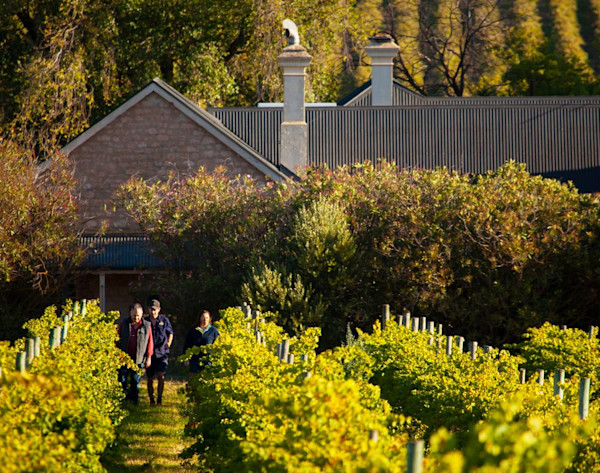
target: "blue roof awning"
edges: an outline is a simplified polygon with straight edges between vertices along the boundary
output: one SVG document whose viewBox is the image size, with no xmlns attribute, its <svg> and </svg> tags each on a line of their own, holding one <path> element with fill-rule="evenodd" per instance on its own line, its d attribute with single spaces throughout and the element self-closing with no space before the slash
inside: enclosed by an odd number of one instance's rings
<svg viewBox="0 0 600 473">
<path fill-rule="evenodd" d="M 157 269 L 166 267 L 164 263 L 161 259 L 154 255 L 150 240 L 147 236 L 141 235 L 121 235 L 87 236 L 83 235 L 79 240 L 82 247 L 86 249 L 88 255 L 80 267 L 87 269 L 130 270 Z"/>
</svg>

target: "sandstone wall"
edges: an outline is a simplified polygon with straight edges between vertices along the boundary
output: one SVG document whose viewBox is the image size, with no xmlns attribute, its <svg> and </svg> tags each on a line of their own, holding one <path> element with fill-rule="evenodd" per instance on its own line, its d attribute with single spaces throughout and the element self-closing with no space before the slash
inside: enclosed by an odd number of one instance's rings
<svg viewBox="0 0 600 473">
<path fill-rule="evenodd" d="M 113 213 L 113 201 L 117 188 L 135 175 L 147 180 L 166 180 L 170 171 L 175 171 L 182 175 L 194 174 L 201 165 L 210 172 L 220 165 L 226 166 L 232 175 L 247 174 L 262 181 L 266 180 L 264 175 L 160 96 L 153 92 L 70 153 L 75 162 L 75 174 L 80 186 L 80 207 L 87 231 L 94 231 L 100 228 L 103 221 L 107 221 L 109 233 L 125 232 L 130 233 L 139 231 L 137 224 L 120 212 Z"/>
</svg>

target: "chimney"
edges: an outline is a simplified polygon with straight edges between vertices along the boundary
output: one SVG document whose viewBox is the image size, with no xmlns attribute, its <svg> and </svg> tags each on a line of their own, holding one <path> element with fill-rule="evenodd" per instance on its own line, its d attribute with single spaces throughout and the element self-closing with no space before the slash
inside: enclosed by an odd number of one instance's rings
<svg viewBox="0 0 600 473">
<path fill-rule="evenodd" d="M 372 71 L 372 75 L 371 90 L 372 88 L 371 101 L 373 106 L 384 105 L 393 105 L 392 101 L 393 81 L 393 61 L 398 52 L 399 47 L 388 34 L 378 34 L 370 39 L 369 45 L 364 48 L 371 59 Z"/>
<path fill-rule="evenodd" d="M 280 164 L 294 173 L 298 167 L 303 167 L 307 165 L 307 124 L 305 118 L 305 70 L 312 58 L 307 52 L 305 48 L 299 44 L 299 39 L 296 27 L 294 23 L 286 19 L 283 24 L 290 43 L 277 58 L 280 66 L 283 70 L 284 101 L 283 114 L 283 120 L 281 125 Z"/>
</svg>

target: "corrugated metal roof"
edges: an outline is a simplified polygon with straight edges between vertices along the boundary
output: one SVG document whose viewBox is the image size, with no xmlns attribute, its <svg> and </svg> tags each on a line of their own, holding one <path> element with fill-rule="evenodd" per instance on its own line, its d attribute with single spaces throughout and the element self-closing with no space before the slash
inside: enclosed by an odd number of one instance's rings
<svg viewBox="0 0 600 473">
<path fill-rule="evenodd" d="M 466 106 L 481 105 L 497 107 L 530 105 L 534 106 L 545 105 L 582 105 L 598 103 L 600 97 L 594 96 L 515 96 L 511 97 L 499 96 L 448 97 L 434 96 L 424 96 L 405 87 L 399 81 L 393 80 L 392 106 L 431 105 L 456 106 Z M 372 93 L 371 79 L 340 101 L 337 105 L 348 107 L 368 107 L 372 105 L 371 98 Z"/>
<path fill-rule="evenodd" d="M 279 107 L 245 107 L 241 108 L 211 108 L 207 110 L 223 123 L 223 125 L 244 141 L 256 151 L 274 165 L 279 166 L 280 162 L 279 155 L 279 148 L 281 124 L 283 113 L 283 109 Z"/>
<path fill-rule="evenodd" d="M 410 168 L 443 166 L 467 173 L 480 173 L 495 169 L 510 159 L 528 163 L 529 172 L 540 173 L 565 169 L 581 169 L 600 165 L 600 102 L 594 106 L 528 106 L 493 108 L 482 106 L 437 106 L 340 108 L 333 110 L 312 110 L 306 115 L 309 126 L 309 164 L 319 165 L 326 164 L 331 167 L 382 158 L 394 161 L 400 166 Z"/>
<path fill-rule="evenodd" d="M 133 270 L 162 268 L 165 266 L 163 261 L 153 255 L 150 241 L 148 237 L 140 235 L 135 236 L 119 235 L 114 235 L 96 236 L 89 235 L 80 237 L 79 244 L 88 251 L 88 255 L 82 266 L 85 269 Z"/>
<path fill-rule="evenodd" d="M 444 167 L 466 173 L 483 173 L 497 168 L 511 159 L 526 163 L 530 173 L 571 180 L 583 192 L 600 192 L 600 97 L 480 97 L 476 98 L 437 98 L 420 105 L 380 107 L 345 107 L 306 108 L 308 128 L 308 165 L 327 165 L 331 170 L 341 165 L 349 165 L 367 160 L 375 161 L 381 158 L 394 162 L 401 168 L 425 168 Z M 279 150 L 281 110 L 262 108 L 211 109 L 211 111 L 222 123 L 275 165 L 279 165 Z"/>
</svg>

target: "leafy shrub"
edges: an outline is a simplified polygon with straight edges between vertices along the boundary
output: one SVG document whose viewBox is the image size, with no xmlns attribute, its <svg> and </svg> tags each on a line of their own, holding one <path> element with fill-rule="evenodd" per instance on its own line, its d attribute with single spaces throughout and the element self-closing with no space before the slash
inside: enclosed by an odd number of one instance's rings
<svg viewBox="0 0 600 473">
<path fill-rule="evenodd" d="M 508 398 L 518 396 L 523 410 L 520 415 L 527 417 L 535 415 L 542 419 L 558 416 L 565 419 L 576 410 L 579 403 L 579 388 L 580 374 L 567 378 L 563 384 L 563 401 L 553 394 L 553 371 L 549 371 L 546 383 L 540 385 L 536 376 L 531 376 L 527 383 L 521 384 L 519 370 L 527 361 L 504 350 L 493 349 L 487 353 L 478 348 L 476 359 L 472 359 L 470 353 L 458 353 L 455 343 L 451 356 L 446 355 L 446 337 L 411 331 L 394 323 L 387 324 L 385 330 L 381 330 L 377 321 L 372 334 L 360 333 L 355 345 L 334 350 L 345 354 L 338 360 L 355 376 L 367 379 L 381 388 L 381 396 L 390 403 L 394 411 L 415 419 L 421 426 L 421 431 L 425 438 L 442 427 L 454 433 L 458 442 L 478 422 L 483 421 Z M 563 365 L 568 373 L 580 373 L 579 367 L 585 360 L 572 359 L 571 365 L 566 358 Z M 553 362 L 551 357 L 543 358 L 545 353 L 542 349 L 538 367 L 532 372 Z M 558 333 L 558 327 L 547 326 L 545 334 Z M 588 340 L 581 340 L 579 350 L 586 349 Z M 559 346 L 558 340 L 552 345 Z"/>
<path fill-rule="evenodd" d="M 388 429 L 400 426 L 401 421 L 390 414 L 389 408 L 380 410 L 369 409 L 362 398 L 363 392 L 355 381 L 328 380 L 316 374 L 301 385 L 288 385 L 287 390 L 274 393 L 270 392 L 254 400 L 264 413 L 260 423 L 250 424 L 246 431 L 246 438 L 240 443 L 245 456 L 244 464 L 247 471 L 331 472 L 344 471 L 402 471 L 405 467 L 405 447 L 407 436 L 395 435 Z M 378 431 L 378 442 L 368 440 L 371 430 Z"/>
<path fill-rule="evenodd" d="M 26 320 L 63 296 L 62 292 L 73 279 L 73 267 L 81 261 L 84 252 L 78 245 L 78 231 L 77 202 L 74 196 L 75 182 L 72 173 L 71 162 L 66 156 L 56 153 L 48 156 L 48 161 L 40 166 L 33 151 L 19 147 L 12 141 L 0 137 L 0 207 L 2 211 L 0 215 L 0 338 L 13 340 L 23 335 L 21 327 Z"/>
<path fill-rule="evenodd" d="M 322 319 L 325 307 L 311 286 L 306 287 L 300 275 L 286 274 L 264 264 L 252 268 L 251 275 L 241 288 L 241 295 L 242 299 L 258 310 L 276 313 L 275 321 L 285 329 L 295 334 L 300 334 L 306 324 L 318 324 Z"/>
<path fill-rule="evenodd" d="M 99 456 L 109 442 L 113 440 L 111 420 L 99 412 L 83 398 L 74 395 L 69 386 L 61 378 L 51 378 L 41 375 L 9 373 L 0 382 L 0 423 L 2 430 L 0 437 L 0 447 L 3 453 L 3 471 L 18 472 L 45 471 L 49 472 L 72 471 L 86 471 L 99 472 L 104 471 L 99 462 Z"/>
<path fill-rule="evenodd" d="M 489 411 L 497 407 L 504 397 L 519 390 L 518 379 L 518 365 L 521 360 L 512 356 L 506 351 L 494 351 L 486 354 L 479 350 L 477 360 L 472 360 L 469 353 L 457 353 L 455 346 L 452 356 L 446 355 L 446 337 L 437 335 L 433 345 L 429 345 L 429 334 L 409 330 L 392 322 L 382 331 L 377 321 L 372 335 L 359 332 L 359 341 L 361 349 L 372 358 L 369 368 L 373 373 L 369 380 L 381 388 L 382 397 L 389 401 L 395 411 L 419 420 L 426 428 L 426 436 L 442 426 L 456 432 L 466 432 L 471 425 L 484 418 Z"/>
<path fill-rule="evenodd" d="M 464 447 L 460 451 L 454 437 L 443 428 L 431 438 L 431 449 L 429 466 L 425 471 L 429 473 L 439 472 L 452 473 L 511 473 L 516 472 L 529 473 L 542 472 L 555 473 L 564 472 L 571 464 L 577 452 L 577 442 L 586 437 L 595 430 L 595 422 L 581 422 L 575 418 L 570 418 L 566 421 L 556 412 L 551 423 L 536 415 L 522 416 L 521 398 L 518 396 L 502 402 L 498 408 L 491 412 L 486 421 L 478 424 L 468 433 Z M 548 428 L 549 423 L 553 428 Z"/>
<path fill-rule="evenodd" d="M 271 322 L 261 323 L 259 330 L 265 334 L 266 345 L 259 344 L 247 327 L 242 312 L 235 309 L 227 309 L 218 323 L 221 336 L 211 348 L 211 365 L 191 380 L 188 394 L 191 406 L 187 432 L 197 440 L 185 453 L 208 471 L 338 471 L 342 467 L 347 471 L 399 469 L 404 464 L 403 445 L 408 437 L 401 434 L 405 419 L 391 413 L 388 403 L 380 399 L 378 389 L 360 380 L 346 379 L 340 364 L 313 354 L 318 342 L 317 331 L 308 329 L 300 338 L 290 338 L 290 351 L 297 355 L 306 354 L 308 359 L 291 364 L 281 363 L 275 355 L 275 347 L 286 335 Z M 381 439 L 376 445 L 368 442 L 369 429 L 378 430 Z M 306 380 L 302 374 L 309 370 L 314 374 Z"/>
<path fill-rule="evenodd" d="M 182 178 L 172 175 L 169 180 L 150 185 L 134 177 L 120 191 L 122 205 L 150 236 L 156 256 L 165 262 L 168 271 L 142 279 L 138 292 L 159 294 L 180 318 L 183 326 L 191 326 L 197 314 L 204 308 L 214 313 L 237 299 L 246 276 L 251 273 L 251 268 L 261 260 L 269 261 L 263 254 L 279 251 L 277 243 L 285 226 L 286 217 L 282 202 L 287 199 L 286 186 L 262 187 L 249 178 L 229 176 L 223 167 L 211 174 L 201 169 L 193 176 Z"/>
<path fill-rule="evenodd" d="M 59 347 L 51 349 L 48 342 L 50 328 L 60 324 L 55 307 L 48 308 L 42 317 L 26 324 L 31 336 L 39 336 L 41 340 L 41 355 L 35 358 L 25 374 L 15 372 L 13 360 L 9 366 L 3 364 L 3 374 L 0 380 L 0 447 L 3 453 L 3 471 L 20 472 L 42 471 L 53 472 L 101 472 L 100 455 L 114 439 L 114 429 L 124 416 L 120 403 L 123 396 L 116 374 L 119 367 L 128 362 L 124 353 L 115 346 L 117 336 L 112 315 L 103 315 L 95 302 L 90 302 L 84 311 L 74 310 L 75 317 L 69 321 L 68 336 Z M 22 348 L 25 343 L 21 340 L 14 344 Z M 65 311 L 73 309 L 72 304 L 66 304 Z"/>
<path fill-rule="evenodd" d="M 433 345 L 429 344 L 429 334 L 414 332 L 390 322 L 383 331 L 377 322 L 371 335 L 359 331 L 354 343 L 315 355 L 316 333 L 308 332 L 298 339 L 291 338 L 291 351 L 311 355 L 295 364 L 280 363 L 274 355 L 275 344 L 287 335 L 271 322 L 259 323 L 259 330 L 266 334 L 266 345 L 258 344 L 241 311 L 228 308 L 220 322 L 222 337 L 211 349 L 212 365 L 191 380 L 189 388 L 190 416 L 187 432 L 197 440 L 186 453 L 207 471 L 406 471 L 406 443 L 410 437 L 424 437 L 429 440 L 428 454 L 424 462 L 424 472 L 486 473 L 551 471 L 568 473 L 597 471 L 599 428 L 597 422 L 597 402 L 592 402 L 588 419 L 582 422 L 578 417 L 578 378 L 565 380 L 563 400 L 553 395 L 551 382 L 541 385 L 532 379 L 522 385 L 519 381 L 519 366 L 525 359 L 495 349 L 472 360 L 469 355 L 455 352 L 449 356 L 436 343 L 444 338 L 436 334 Z M 379 442 L 367 440 L 370 431 L 379 431 Z M 555 333 L 547 326 L 545 333 Z"/>
<path fill-rule="evenodd" d="M 397 312 L 406 306 L 414 315 L 424 315 L 460 330 L 465 337 L 496 345 L 517 340 L 524 328 L 541 325 L 545 321 L 579 327 L 594 323 L 598 303 L 600 223 L 597 198 L 579 194 L 572 186 L 529 174 L 523 165 L 511 161 L 494 172 L 472 177 L 445 170 L 400 170 L 389 164 L 365 164 L 334 171 L 312 168 L 302 180 L 262 186 L 242 178 L 230 179 L 223 170 L 211 175 L 202 170 L 190 178 L 149 185 L 135 178 L 122 191 L 122 203 L 153 240 L 156 250 L 173 269 L 151 290 L 171 298 L 179 313 L 195 314 L 209 300 L 217 309 L 248 298 L 266 310 L 277 311 L 287 330 L 295 331 L 316 321 L 327 329 L 321 342 L 323 348 L 336 346 L 344 337 L 347 323 L 369 331 L 383 303 L 391 303 Z"/>
<path fill-rule="evenodd" d="M 517 350 L 525 360 L 524 366 L 529 372 L 538 369 L 543 369 L 549 373 L 553 373 L 557 370 L 564 369 L 566 377 L 591 378 L 592 398 L 598 390 L 598 380 L 600 380 L 600 349 L 596 329 L 594 333 L 594 337 L 590 338 L 589 334 L 578 329 L 569 329 L 563 330 L 559 327 L 545 322 L 540 328 L 529 328 L 523 336 L 524 341 L 518 344 L 510 345 L 513 349 Z"/>
</svg>

